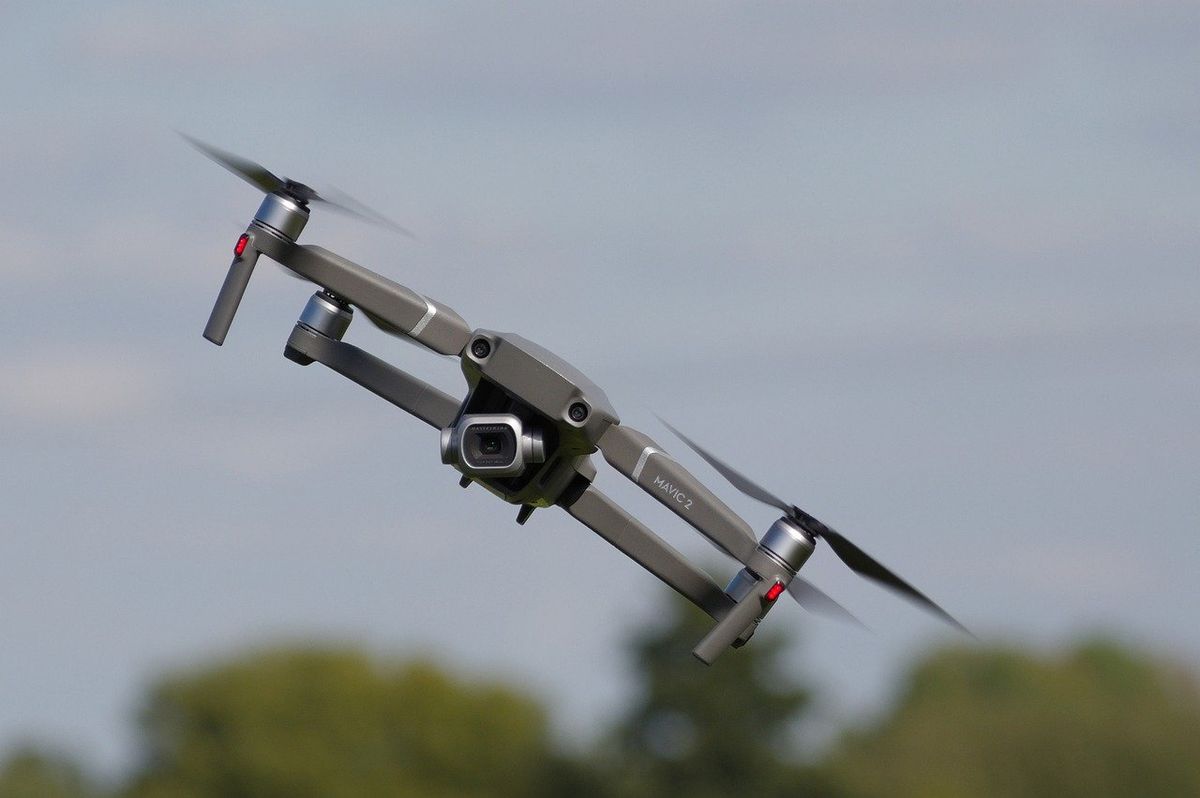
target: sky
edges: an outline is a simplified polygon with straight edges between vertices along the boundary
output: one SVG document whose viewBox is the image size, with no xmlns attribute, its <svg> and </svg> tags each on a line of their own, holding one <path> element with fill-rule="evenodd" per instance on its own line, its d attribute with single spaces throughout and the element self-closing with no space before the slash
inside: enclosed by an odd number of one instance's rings
<svg viewBox="0 0 1200 798">
<path fill-rule="evenodd" d="M 518 527 L 511 508 L 439 464 L 437 433 L 318 365 L 302 369 L 281 357 L 283 343 L 312 289 L 261 260 L 224 347 L 200 338 L 235 242 L 260 196 L 184 144 L 180 130 L 308 183 L 342 189 L 417 233 L 412 241 L 329 213 L 315 214 L 302 236 L 449 305 L 475 327 L 518 332 L 566 358 L 606 390 L 624 422 L 653 436 L 763 532 L 775 514 L 738 495 L 657 423 L 656 412 L 760 482 L 827 521 L 938 601 L 986 642 L 1013 642 L 1049 649 L 1103 631 L 1200 667 L 1200 226 L 1200 5 L 1179 2 L 839 3 L 25 3 L 0 3 L 0 273 L 6 289 L 0 376 L 0 752 L 24 740 L 51 741 L 109 773 L 133 760 L 138 697 L 161 674 L 273 643 L 309 639 L 361 645 L 382 655 L 433 656 L 463 676 L 501 675 L 550 703 L 564 737 L 586 743 L 632 699 L 625 640 L 660 614 L 664 592 L 651 576 L 555 508 Z M 803 572 L 862 618 L 870 633 L 782 606 L 767 623 L 797 633 L 787 665 L 822 694 L 811 725 L 827 734 L 881 710 L 897 677 L 920 650 L 962 637 L 847 570 L 820 548 Z M 597 484 L 721 581 L 735 573 L 696 533 L 601 462 Z M 459 367 L 357 321 L 346 339 L 458 395 L 464 386 Z"/>
</svg>

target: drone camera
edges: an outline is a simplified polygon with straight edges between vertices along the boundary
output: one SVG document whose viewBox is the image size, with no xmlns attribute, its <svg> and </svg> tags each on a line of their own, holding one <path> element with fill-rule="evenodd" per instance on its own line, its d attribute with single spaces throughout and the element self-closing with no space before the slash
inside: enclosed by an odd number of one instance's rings
<svg viewBox="0 0 1200 798">
<path fill-rule="evenodd" d="M 474 468 L 507 467 L 515 462 L 517 453 L 517 440 L 512 428 L 506 424 L 477 424 L 472 425 L 466 429 L 463 444 L 464 462 Z"/>
<path fill-rule="evenodd" d="M 540 431 L 526 429 L 520 418 L 510 414 L 484 415 L 463 415 L 455 425 L 442 430 L 441 445 L 442 462 L 458 467 L 464 474 L 487 477 L 510 476 L 522 473 L 527 466 L 545 462 L 545 447 Z"/>
</svg>

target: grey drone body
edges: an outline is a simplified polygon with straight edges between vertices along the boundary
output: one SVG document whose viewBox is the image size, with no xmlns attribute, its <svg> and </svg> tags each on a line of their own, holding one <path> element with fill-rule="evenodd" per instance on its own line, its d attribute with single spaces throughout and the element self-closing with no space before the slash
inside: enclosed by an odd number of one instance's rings
<svg viewBox="0 0 1200 798">
<path fill-rule="evenodd" d="M 853 617 L 797 574 L 822 535 L 851 567 L 896 589 L 878 571 L 899 580 L 872 560 L 862 568 L 834 544 L 836 533 L 792 506 L 774 525 L 758 540 L 749 525 L 648 436 L 623 424 L 603 391 L 579 371 L 549 351 L 516 334 L 472 328 L 452 309 L 323 248 L 296 243 L 309 217 L 309 202 L 327 202 L 308 186 L 277 178 L 259 165 L 191 140 L 204 153 L 268 194 L 237 244 L 234 258 L 205 330 L 205 338 L 222 345 L 259 256 L 263 254 L 322 288 L 308 302 L 287 341 L 284 355 L 302 365 L 320 362 L 440 431 L 442 460 L 460 471 L 464 488 L 474 481 L 509 503 L 520 505 L 517 521 L 522 524 L 536 508 L 559 506 L 718 621 L 693 653 L 709 664 L 727 647 L 745 644 L 784 589 L 809 609 Z M 610 465 L 687 522 L 743 566 L 725 589 L 592 485 L 597 470 L 590 457 L 598 451 Z M 388 334 L 406 337 L 437 353 L 459 357 L 468 388 L 464 399 L 455 398 L 342 339 L 356 309 Z M 765 501 L 738 481 L 742 477 L 684 438 L 739 489 Z M 341 208 L 379 222 L 377 214 Z"/>
</svg>

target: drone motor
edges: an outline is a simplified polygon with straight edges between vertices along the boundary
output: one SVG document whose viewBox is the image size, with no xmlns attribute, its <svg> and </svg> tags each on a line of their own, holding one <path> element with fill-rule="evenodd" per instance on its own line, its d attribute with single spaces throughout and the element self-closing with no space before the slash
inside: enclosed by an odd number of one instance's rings
<svg viewBox="0 0 1200 798">
<path fill-rule="evenodd" d="M 266 227 L 291 241 L 297 241 L 309 218 L 309 210 L 306 204 L 291 196 L 280 193 L 271 193 L 266 195 L 254 217 L 254 223 Z"/>
</svg>

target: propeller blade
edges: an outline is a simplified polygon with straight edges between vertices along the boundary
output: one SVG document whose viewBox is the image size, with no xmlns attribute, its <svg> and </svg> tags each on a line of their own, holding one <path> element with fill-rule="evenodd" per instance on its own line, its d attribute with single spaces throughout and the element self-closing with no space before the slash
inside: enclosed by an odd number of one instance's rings
<svg viewBox="0 0 1200 798">
<path fill-rule="evenodd" d="M 752 481 L 701 447 L 661 417 L 657 417 L 662 423 L 687 445 L 691 448 L 732 484 L 736 488 L 752 498 L 786 512 L 791 512 L 792 506 Z"/>
<path fill-rule="evenodd" d="M 409 230 L 338 189 L 326 189 L 321 195 L 314 194 L 313 199 L 345 214 L 393 231 L 415 240 L 416 236 Z"/>
<path fill-rule="evenodd" d="M 285 187 L 287 182 L 272 173 L 260 164 L 212 146 L 179 131 L 180 136 L 190 143 L 196 149 L 226 169 L 265 193 L 273 193 Z"/>
<path fill-rule="evenodd" d="M 810 582 L 796 575 L 787 587 L 787 591 L 799 605 L 807 611 L 850 623 L 864 629 L 869 629 L 857 617 Z"/>
<path fill-rule="evenodd" d="M 415 239 L 414 233 L 338 189 L 330 189 L 320 192 L 304 183 L 278 177 L 258 163 L 205 143 L 178 130 L 181 137 L 210 159 L 265 193 L 281 192 L 304 203 L 319 202 L 342 213 Z"/>
<path fill-rule="evenodd" d="M 856 573 L 873 580 L 907 598 L 971 637 L 975 636 L 952 616 L 921 592 L 888 569 L 842 535 L 798 507 L 787 503 L 749 479 L 701 447 L 659 416 L 661 422 L 740 491 L 752 498 L 781 510 L 799 522 L 813 536 L 825 539 L 838 557 Z"/>
<path fill-rule="evenodd" d="M 803 577 L 795 576 L 787 587 L 787 591 L 799 605 L 807 611 L 852 624 L 870 631 L 855 615 Z M 731 554 L 711 540 L 704 538 L 715 550 L 736 560 Z"/>
<path fill-rule="evenodd" d="M 837 556 L 849 567 L 857 573 L 890 589 L 929 611 L 954 627 L 972 637 L 972 633 L 958 621 L 924 594 L 877 561 L 848 539 L 828 526 L 821 524 L 821 531 L 809 530 L 825 540 Z"/>
</svg>

